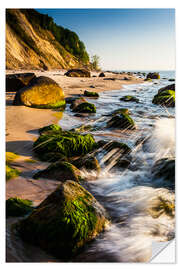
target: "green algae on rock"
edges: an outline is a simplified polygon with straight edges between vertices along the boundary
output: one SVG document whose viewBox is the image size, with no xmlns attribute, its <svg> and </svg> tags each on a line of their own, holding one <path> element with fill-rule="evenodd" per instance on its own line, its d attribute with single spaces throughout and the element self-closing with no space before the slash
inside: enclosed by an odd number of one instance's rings
<svg viewBox="0 0 180 270">
<path fill-rule="evenodd" d="M 39 135 L 41 136 L 34 142 L 33 149 L 40 159 L 43 158 L 43 155 L 52 152 L 59 153 L 67 157 L 77 156 L 84 155 L 88 153 L 96 148 L 96 143 L 92 135 L 91 134 L 87 134 L 83 135 L 75 132 L 65 131 L 61 131 L 63 132 Z"/>
<path fill-rule="evenodd" d="M 18 176 L 19 176 L 20 172 L 20 171 L 11 167 L 10 165 L 6 164 L 6 180 L 9 180 L 14 178 Z"/>
<path fill-rule="evenodd" d="M 154 97 L 152 101 L 152 103 L 161 105 L 168 107 L 175 107 L 175 91 L 171 90 L 165 90 L 163 91 L 162 91 L 156 95 Z"/>
<path fill-rule="evenodd" d="M 44 76 L 42 76 L 32 79 L 28 86 L 25 87 L 19 90 L 16 94 L 13 104 L 16 105 L 23 105 L 31 107 L 43 109 L 60 108 L 64 109 L 65 107 L 65 103 L 63 90 L 61 88 L 55 81 L 49 78 Z"/>
<path fill-rule="evenodd" d="M 82 113 L 96 113 L 96 108 L 94 104 L 87 102 L 85 102 L 80 104 L 72 110 L 75 112 Z"/>
<path fill-rule="evenodd" d="M 6 163 L 11 163 L 12 162 L 20 156 L 12 152 L 6 152 Z"/>
<path fill-rule="evenodd" d="M 58 258 L 66 260 L 70 260 L 74 254 L 75 256 L 85 244 L 95 238 L 105 227 L 108 222 L 104 208 L 101 206 L 91 194 L 76 182 L 67 180 L 65 183 L 61 183 L 57 189 L 51 194 L 27 217 L 16 224 L 16 228 L 20 236 L 23 240 L 35 245 L 39 246 L 43 249 L 49 252 Z"/>
<path fill-rule="evenodd" d="M 50 165 L 44 170 L 38 172 L 32 177 L 35 179 L 41 178 L 46 178 L 50 179 L 57 180 L 64 182 L 67 180 L 70 180 L 77 181 L 81 180 L 81 172 L 75 166 L 68 162 L 62 161 L 58 161 L 54 163 L 53 163 Z"/>
<path fill-rule="evenodd" d="M 172 85 L 168 85 L 159 89 L 158 92 L 159 95 L 160 93 L 165 91 L 166 90 L 170 90 L 175 91 L 175 84 L 170 84 Z"/>
<path fill-rule="evenodd" d="M 148 73 L 146 79 L 160 79 L 160 76 L 158 72 L 154 72 L 152 73 Z"/>
<path fill-rule="evenodd" d="M 6 200 L 6 217 L 13 216 L 23 216 L 29 213 L 33 210 L 32 203 L 32 201 L 28 200 L 26 200 L 16 197 L 12 198 L 8 198 L 10 199 Z"/>
<path fill-rule="evenodd" d="M 137 102 L 138 104 L 139 100 L 139 99 L 133 96 L 127 95 L 120 98 L 120 100 L 127 102 Z"/>
<path fill-rule="evenodd" d="M 95 97 L 95 98 L 99 97 L 99 94 L 97 92 L 93 92 L 92 90 L 92 92 L 87 90 L 84 91 L 84 96 L 89 97 Z"/>
<path fill-rule="evenodd" d="M 41 134 L 45 134 L 54 131 L 52 132 L 57 131 L 62 131 L 62 129 L 59 125 L 55 124 L 51 124 L 51 125 L 46 126 L 39 129 L 39 133 Z"/>
<path fill-rule="evenodd" d="M 116 115 L 111 118 L 107 123 L 107 127 L 111 128 L 128 129 L 135 129 L 136 127 L 134 121 L 128 114 L 122 113 L 117 115 Z"/>
</svg>

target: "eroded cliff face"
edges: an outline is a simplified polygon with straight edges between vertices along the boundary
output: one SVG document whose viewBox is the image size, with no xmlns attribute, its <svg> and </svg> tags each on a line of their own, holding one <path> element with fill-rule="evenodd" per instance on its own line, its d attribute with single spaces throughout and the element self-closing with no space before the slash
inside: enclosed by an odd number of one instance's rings
<svg viewBox="0 0 180 270">
<path fill-rule="evenodd" d="M 83 66 L 78 59 L 70 53 L 58 42 L 54 36 L 51 31 L 42 28 L 40 25 L 36 24 L 36 28 L 31 24 L 24 13 L 19 9 L 8 9 L 6 12 L 6 68 L 9 69 L 50 69 L 67 68 L 78 67 Z"/>
</svg>

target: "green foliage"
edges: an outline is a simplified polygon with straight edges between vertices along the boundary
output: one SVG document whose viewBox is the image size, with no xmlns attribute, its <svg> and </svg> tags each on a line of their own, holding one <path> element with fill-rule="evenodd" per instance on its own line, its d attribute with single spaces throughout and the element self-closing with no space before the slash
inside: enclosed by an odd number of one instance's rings
<svg viewBox="0 0 180 270">
<path fill-rule="evenodd" d="M 88 64 L 89 60 L 89 56 L 82 41 L 80 41 L 78 36 L 76 33 L 57 25 L 58 24 L 54 23 L 53 18 L 47 15 L 41 14 L 38 12 L 32 9 L 24 9 L 20 10 L 25 14 L 26 17 L 33 26 L 33 27 L 37 28 L 37 24 L 38 25 L 44 29 L 47 30 L 51 31 L 54 36 L 59 43 L 69 52 L 73 55 L 77 57 L 79 61 L 80 61 L 84 64 Z"/>
<path fill-rule="evenodd" d="M 73 109 L 74 112 L 85 113 L 96 113 L 96 109 L 95 105 L 87 102 L 83 102 L 85 103 L 82 103 L 77 106 Z"/>
<path fill-rule="evenodd" d="M 96 92 L 92 92 L 85 90 L 84 92 L 84 96 L 89 97 L 99 97 L 99 94 Z"/>
<path fill-rule="evenodd" d="M 42 134 L 48 133 L 50 131 L 62 131 L 61 127 L 59 125 L 55 124 L 50 124 L 52 125 L 49 125 L 39 129 L 39 133 Z"/>
<path fill-rule="evenodd" d="M 98 55 L 93 55 L 91 58 L 91 65 L 92 69 L 97 71 L 100 70 L 99 64 L 100 58 Z"/>
<path fill-rule="evenodd" d="M 27 214 L 33 210 L 32 203 L 32 201 L 28 200 L 21 199 L 17 197 L 13 198 L 9 198 L 7 201 L 6 199 L 6 215 L 7 217 L 12 216 L 22 216 L 26 214 Z"/>
<path fill-rule="evenodd" d="M 83 155 L 95 149 L 96 145 L 95 141 L 92 135 L 91 134 L 81 135 L 79 133 L 66 131 L 61 131 L 63 132 L 55 132 L 47 135 L 42 135 L 35 141 L 34 145 L 34 149 L 35 153 L 37 153 L 40 159 L 43 158 L 44 154 L 51 153 L 49 152 L 59 153 L 67 157 L 77 156 L 79 155 Z"/>
<path fill-rule="evenodd" d="M 11 167 L 12 166 L 6 165 L 6 180 L 9 180 L 16 177 L 20 174 L 20 171 Z"/>
</svg>

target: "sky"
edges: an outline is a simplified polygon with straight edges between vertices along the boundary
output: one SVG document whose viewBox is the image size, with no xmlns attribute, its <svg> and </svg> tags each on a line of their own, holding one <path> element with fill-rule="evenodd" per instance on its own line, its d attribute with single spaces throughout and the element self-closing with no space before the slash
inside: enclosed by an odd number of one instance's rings
<svg viewBox="0 0 180 270">
<path fill-rule="evenodd" d="M 53 18 L 55 23 L 76 32 L 81 40 L 83 41 L 90 56 L 95 54 L 99 56 L 101 68 L 113 70 L 175 70 L 175 9 L 35 9 L 41 13 L 47 14 Z"/>
</svg>

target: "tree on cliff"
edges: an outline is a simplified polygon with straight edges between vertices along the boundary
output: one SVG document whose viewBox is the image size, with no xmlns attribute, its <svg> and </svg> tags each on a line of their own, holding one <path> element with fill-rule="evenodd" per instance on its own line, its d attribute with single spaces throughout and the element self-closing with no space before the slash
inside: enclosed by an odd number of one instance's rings
<svg viewBox="0 0 180 270">
<path fill-rule="evenodd" d="M 99 64 L 100 60 L 100 57 L 97 55 L 93 55 L 91 58 L 91 66 L 93 70 L 100 70 Z"/>
</svg>

